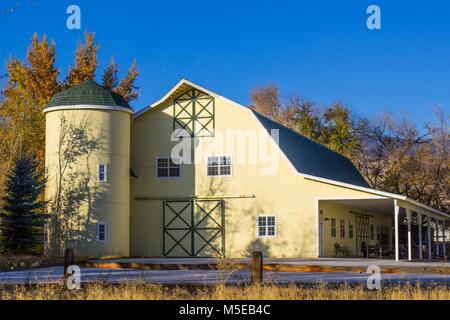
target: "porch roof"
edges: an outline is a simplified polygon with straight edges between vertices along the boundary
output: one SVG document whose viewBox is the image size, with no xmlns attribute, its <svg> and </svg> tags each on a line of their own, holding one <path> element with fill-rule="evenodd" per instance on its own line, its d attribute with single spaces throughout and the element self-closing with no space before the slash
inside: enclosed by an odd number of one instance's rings
<svg viewBox="0 0 450 320">
<path fill-rule="evenodd" d="M 327 200 L 334 201 L 345 201 L 349 204 L 351 203 L 353 207 L 367 205 L 373 209 L 372 212 L 393 212 L 394 208 L 394 200 L 400 201 L 402 206 L 407 207 L 412 210 L 418 212 L 426 213 L 435 217 L 438 217 L 443 220 L 450 220 L 450 214 L 438 210 L 402 195 L 381 191 L 375 189 L 362 187 L 337 181 L 322 178 L 303 174 L 299 174 L 306 179 L 338 186 L 350 189 L 364 192 L 370 194 L 366 197 L 355 198 L 349 197 L 318 199 L 323 201 Z M 391 205 L 388 205 L 390 201 Z"/>
</svg>

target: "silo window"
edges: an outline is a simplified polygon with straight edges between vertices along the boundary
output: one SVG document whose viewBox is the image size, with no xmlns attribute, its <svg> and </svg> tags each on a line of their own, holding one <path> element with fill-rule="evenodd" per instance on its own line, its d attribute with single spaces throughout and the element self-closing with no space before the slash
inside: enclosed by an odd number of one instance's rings
<svg viewBox="0 0 450 320">
<path fill-rule="evenodd" d="M 97 240 L 100 242 L 105 242 L 106 240 L 106 225 L 107 224 L 99 222 L 98 225 Z"/>
<path fill-rule="evenodd" d="M 99 164 L 98 169 L 98 181 L 101 182 L 107 182 L 107 172 L 108 166 L 105 164 Z"/>
</svg>

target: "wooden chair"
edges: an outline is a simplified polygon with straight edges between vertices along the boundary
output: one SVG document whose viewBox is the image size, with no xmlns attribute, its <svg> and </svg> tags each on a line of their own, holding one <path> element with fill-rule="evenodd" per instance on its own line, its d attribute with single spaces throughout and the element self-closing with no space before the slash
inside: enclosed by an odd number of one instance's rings
<svg viewBox="0 0 450 320">
<path fill-rule="evenodd" d="M 338 257 L 341 253 L 341 256 L 344 256 L 344 253 L 348 258 L 349 254 L 349 249 L 346 247 L 341 247 L 339 243 L 335 243 L 335 257 Z"/>
</svg>

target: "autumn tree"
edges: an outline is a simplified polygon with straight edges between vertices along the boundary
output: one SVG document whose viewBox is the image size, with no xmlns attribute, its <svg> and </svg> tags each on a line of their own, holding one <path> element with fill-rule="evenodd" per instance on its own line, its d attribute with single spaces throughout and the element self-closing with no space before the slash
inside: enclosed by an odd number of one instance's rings
<svg viewBox="0 0 450 320">
<path fill-rule="evenodd" d="M 95 41 L 95 34 L 87 32 L 85 34 L 85 43 L 79 42 L 78 46 L 75 53 L 75 65 L 70 67 L 66 81 L 68 87 L 78 84 L 87 80 L 94 80 L 97 67 L 97 56 L 99 45 Z"/>
<path fill-rule="evenodd" d="M 339 103 L 336 103 L 326 109 L 323 115 L 323 125 L 322 132 L 320 135 L 320 140 L 331 149 L 351 159 L 353 158 L 355 153 L 359 146 L 359 141 L 355 134 L 354 127 L 351 117 L 350 110 Z"/>
<path fill-rule="evenodd" d="M 337 103 L 323 109 L 315 107 L 311 101 L 293 95 L 287 102 L 283 102 L 279 94 L 279 88 L 271 84 L 264 87 L 260 87 L 252 91 L 251 96 L 253 103 L 253 108 L 264 115 L 286 126 L 315 141 L 325 145 L 329 148 L 352 159 L 354 153 L 358 146 L 358 140 L 353 129 L 354 128 L 350 110 L 341 104 Z"/>
<path fill-rule="evenodd" d="M 61 89 L 58 80 L 59 73 L 55 65 L 55 42 L 49 42 L 45 35 L 40 41 L 38 35 L 34 34 L 24 62 L 16 58 L 11 57 L 8 64 L 9 81 L 2 92 L 2 101 L 0 105 L 0 133 L 2 140 L 0 147 L 0 190 L 3 190 L 3 179 L 12 167 L 13 162 L 25 153 L 36 155 L 39 169 L 43 171 L 44 164 L 45 126 L 45 117 L 42 111 L 44 105 L 48 103 L 53 95 Z"/>
<path fill-rule="evenodd" d="M 54 41 L 49 41 L 45 35 L 40 39 L 38 35 L 34 34 L 27 52 L 25 62 L 12 56 L 8 62 L 8 81 L 1 93 L 0 102 L 0 197 L 4 189 L 4 177 L 10 171 L 15 160 L 20 158 L 22 154 L 35 154 L 39 170 L 44 172 L 45 154 L 45 116 L 42 111 L 53 95 L 63 90 L 86 80 L 91 80 L 95 79 L 98 64 L 97 57 L 99 46 L 96 42 L 94 33 L 86 32 L 84 42 L 79 43 L 75 52 L 75 62 L 65 77 L 60 75 L 59 70 L 55 65 L 56 61 L 56 47 Z M 134 61 L 127 75 L 119 82 L 118 77 L 118 70 L 109 70 L 108 74 L 114 76 L 107 81 L 113 90 L 122 94 L 127 101 L 137 99 L 139 92 L 134 84 L 138 75 L 136 61 Z M 118 80 L 113 80 L 116 75 Z"/>
<path fill-rule="evenodd" d="M 117 64 L 114 59 L 111 59 L 102 77 L 103 85 L 106 89 L 111 90 L 121 95 L 127 101 L 129 101 L 137 99 L 139 95 L 139 90 L 134 84 L 139 74 L 136 61 L 131 65 L 126 76 L 119 83 L 118 76 L 119 72 L 119 68 Z"/>
<path fill-rule="evenodd" d="M 277 121 L 281 119 L 282 108 L 279 95 L 279 91 L 278 87 L 272 84 L 254 89 L 251 93 L 251 98 L 254 104 L 253 106 L 255 110 L 264 115 Z"/>
<path fill-rule="evenodd" d="M 111 58 L 111 59 L 107 67 L 104 72 L 103 76 L 102 77 L 102 86 L 109 90 L 112 90 L 117 87 L 119 79 L 118 75 L 119 71 L 119 69 L 117 63 L 116 63 L 114 58 Z"/>
</svg>

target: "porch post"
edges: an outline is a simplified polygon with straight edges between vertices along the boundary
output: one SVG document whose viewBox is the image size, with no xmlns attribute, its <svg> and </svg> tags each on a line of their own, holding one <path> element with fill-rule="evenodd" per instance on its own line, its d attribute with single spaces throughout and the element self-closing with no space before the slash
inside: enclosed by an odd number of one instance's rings
<svg viewBox="0 0 450 320">
<path fill-rule="evenodd" d="M 444 220 L 442 224 L 443 224 L 443 246 L 442 248 L 443 254 L 442 254 L 445 259 L 446 255 L 446 221 Z"/>
<path fill-rule="evenodd" d="M 427 225 L 428 231 L 427 229 L 428 235 L 427 233 L 427 238 L 428 244 L 427 242 L 428 259 L 431 260 L 432 258 L 431 238 L 431 217 L 429 216 L 427 216 Z"/>
<path fill-rule="evenodd" d="M 399 261 L 399 229 L 398 231 L 399 225 L 399 210 L 398 201 L 396 200 L 394 200 L 394 214 L 395 228 L 394 233 L 395 231 L 395 260 L 398 261 Z"/>
<path fill-rule="evenodd" d="M 412 214 L 410 209 L 406 209 L 407 217 L 407 228 L 408 254 L 408 261 L 411 261 L 412 259 L 412 250 L 411 231 L 411 214 Z"/>
<path fill-rule="evenodd" d="M 422 235 L 422 215 L 421 213 L 417 213 L 418 219 L 418 226 L 419 232 L 418 236 L 419 242 L 419 260 L 422 260 L 423 258 L 423 252 Z"/>
<path fill-rule="evenodd" d="M 439 239 L 439 220 L 437 219 L 435 219 L 435 227 L 436 241 L 435 245 L 436 249 L 436 256 L 439 257 L 439 241 L 438 243 Z"/>
</svg>

